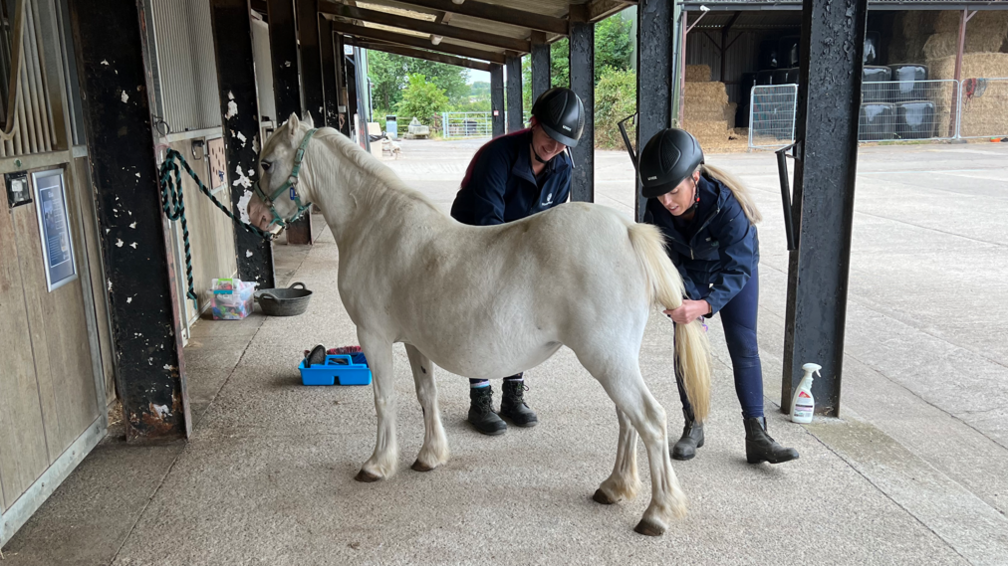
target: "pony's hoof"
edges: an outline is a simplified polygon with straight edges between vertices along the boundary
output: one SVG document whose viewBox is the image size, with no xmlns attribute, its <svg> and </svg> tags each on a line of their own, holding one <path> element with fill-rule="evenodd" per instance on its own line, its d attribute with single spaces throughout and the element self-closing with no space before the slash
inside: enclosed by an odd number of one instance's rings
<svg viewBox="0 0 1008 566">
<path fill-rule="evenodd" d="M 645 519 L 642 519 L 634 529 L 637 533 L 649 536 L 662 536 L 665 532 L 665 527 L 653 521 Z"/>
<path fill-rule="evenodd" d="M 359 482 L 366 483 L 372 483 L 378 481 L 382 479 L 381 477 L 365 470 L 366 469 L 361 469 L 354 479 Z"/>
<path fill-rule="evenodd" d="M 412 464 L 411 468 L 415 471 L 422 472 L 427 472 L 431 471 L 435 469 L 435 467 L 425 464 L 418 459 Z"/>
<path fill-rule="evenodd" d="M 597 489 L 592 498 L 596 502 L 605 505 L 611 505 L 617 503 L 618 499 L 614 499 L 600 489 Z"/>
</svg>

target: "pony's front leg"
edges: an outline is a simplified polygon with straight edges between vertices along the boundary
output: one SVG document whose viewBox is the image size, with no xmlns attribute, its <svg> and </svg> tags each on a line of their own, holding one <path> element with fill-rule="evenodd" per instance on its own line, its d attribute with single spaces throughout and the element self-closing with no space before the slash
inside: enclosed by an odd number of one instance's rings
<svg viewBox="0 0 1008 566">
<path fill-rule="evenodd" d="M 602 483 L 593 496 L 593 500 L 602 504 L 613 504 L 625 499 L 630 500 L 635 497 L 640 487 L 636 461 L 637 433 L 629 419 L 623 412 L 617 409 L 617 415 L 620 427 L 616 461 L 612 474 Z"/>
<path fill-rule="evenodd" d="M 377 438 L 373 454 L 354 479 L 363 482 L 371 482 L 389 478 L 395 473 L 398 459 L 398 448 L 396 438 L 396 417 L 395 396 L 393 380 L 392 342 L 384 337 L 363 331 L 358 328 L 358 338 L 372 372 L 374 395 L 377 419 Z"/>
<path fill-rule="evenodd" d="M 411 469 L 418 471 L 430 471 L 448 461 L 449 453 L 445 432 L 440 418 L 436 385 L 434 379 L 434 368 L 429 359 L 417 349 L 410 345 L 406 345 L 406 350 L 411 366 L 416 388 L 417 396 L 423 410 L 425 433 L 423 445 Z"/>
</svg>

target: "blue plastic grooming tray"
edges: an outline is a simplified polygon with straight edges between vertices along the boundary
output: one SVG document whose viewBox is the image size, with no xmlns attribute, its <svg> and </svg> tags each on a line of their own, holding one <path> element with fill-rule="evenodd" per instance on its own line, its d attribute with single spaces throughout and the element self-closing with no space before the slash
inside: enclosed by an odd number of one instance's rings
<svg viewBox="0 0 1008 566">
<path fill-rule="evenodd" d="M 371 383 L 372 374 L 366 363 L 355 363 L 352 355 L 327 355 L 324 364 L 317 364 L 307 368 L 303 359 L 299 366 L 303 385 L 309 386 L 326 385 L 367 385 Z"/>
</svg>

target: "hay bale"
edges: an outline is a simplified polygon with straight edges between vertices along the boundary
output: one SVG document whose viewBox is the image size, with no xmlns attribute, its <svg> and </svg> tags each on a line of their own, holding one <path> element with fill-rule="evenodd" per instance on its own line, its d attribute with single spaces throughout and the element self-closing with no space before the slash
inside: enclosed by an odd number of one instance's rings
<svg viewBox="0 0 1008 566">
<path fill-rule="evenodd" d="M 937 33 L 958 33 L 960 27 L 961 11 L 940 11 L 937 15 L 934 25 L 934 31 Z M 972 24 L 981 15 L 977 13 L 968 24 L 968 29 Z"/>
<path fill-rule="evenodd" d="M 728 98 L 724 83 L 720 82 L 686 82 L 684 92 L 686 101 L 692 101 L 694 102 L 705 101 L 709 104 L 723 105 L 728 103 Z"/>
<path fill-rule="evenodd" d="M 687 115 L 682 128 L 694 135 L 702 147 L 715 146 L 728 142 L 730 134 L 734 132 L 728 128 L 728 124 L 724 121 L 709 121 L 693 120 Z"/>
<path fill-rule="evenodd" d="M 964 78 L 985 77 L 991 78 L 996 77 L 1008 77 L 1008 53 L 965 53 L 963 57 L 963 66 L 961 76 Z M 954 78 L 955 56 L 951 56 L 928 60 L 927 64 L 929 68 L 929 78 L 936 79 L 949 79 Z"/>
<path fill-rule="evenodd" d="M 999 38 L 1003 41 L 1008 35 L 1008 12 L 1001 10 L 985 10 L 977 12 L 967 23 L 967 41 L 973 36 L 984 36 Z M 961 11 L 941 11 L 936 17 L 934 24 L 934 33 L 952 33 L 958 35 L 960 27 Z M 997 51 L 996 47 L 993 51 Z"/>
<path fill-rule="evenodd" d="M 723 114 L 724 119 L 727 124 L 729 129 L 735 129 L 735 122 L 738 104 L 733 102 L 728 104 L 724 107 Z"/>
<path fill-rule="evenodd" d="M 932 35 L 925 44 L 923 50 L 926 59 L 934 59 L 956 55 L 958 51 L 958 33 L 945 32 Z M 967 32 L 964 45 L 964 53 L 997 52 L 1000 48 L 1005 39 L 1005 35 L 989 35 L 972 29 Z"/>
<path fill-rule="evenodd" d="M 709 122 L 725 120 L 725 106 L 703 106 L 686 104 L 684 107 L 684 115 L 687 120 Z"/>
<path fill-rule="evenodd" d="M 988 136 L 995 137 L 1008 135 L 1008 81 L 984 81 L 981 85 L 975 85 L 971 93 L 968 86 L 964 84 L 964 99 L 963 103 L 960 130 L 962 136 Z"/>
<path fill-rule="evenodd" d="M 686 82 L 709 82 L 711 79 L 711 68 L 707 65 L 686 65 L 686 74 L 685 78 Z"/>
</svg>

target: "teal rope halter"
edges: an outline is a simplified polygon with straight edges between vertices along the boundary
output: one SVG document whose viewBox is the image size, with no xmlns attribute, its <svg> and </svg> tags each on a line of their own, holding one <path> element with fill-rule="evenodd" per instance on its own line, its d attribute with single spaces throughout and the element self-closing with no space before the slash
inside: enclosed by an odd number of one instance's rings
<svg viewBox="0 0 1008 566">
<path fill-rule="evenodd" d="M 307 145 L 317 128 L 313 128 L 307 132 L 296 152 L 292 170 L 286 182 L 271 195 L 267 196 L 261 187 L 258 180 L 254 185 L 254 191 L 269 208 L 273 216 L 269 226 L 276 224 L 283 227 L 301 217 L 311 204 L 302 204 L 296 189 L 298 184 L 298 176 L 302 163 Z M 297 207 L 297 211 L 291 219 L 284 220 L 277 212 L 274 205 L 276 199 L 289 190 L 290 200 L 294 201 Z"/>
</svg>

